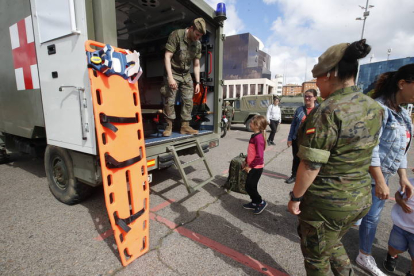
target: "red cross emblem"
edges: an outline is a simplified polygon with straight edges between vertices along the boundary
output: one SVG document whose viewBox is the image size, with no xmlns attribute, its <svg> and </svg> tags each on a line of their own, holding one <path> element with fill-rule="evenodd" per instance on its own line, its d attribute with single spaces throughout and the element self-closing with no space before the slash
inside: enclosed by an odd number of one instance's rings
<svg viewBox="0 0 414 276">
<path fill-rule="evenodd" d="M 38 75 L 36 54 L 34 41 L 31 16 L 28 17 L 9 27 L 10 33 L 14 66 L 16 78 L 17 89 L 20 90 L 34 89 L 39 88 L 39 79 Z"/>
</svg>

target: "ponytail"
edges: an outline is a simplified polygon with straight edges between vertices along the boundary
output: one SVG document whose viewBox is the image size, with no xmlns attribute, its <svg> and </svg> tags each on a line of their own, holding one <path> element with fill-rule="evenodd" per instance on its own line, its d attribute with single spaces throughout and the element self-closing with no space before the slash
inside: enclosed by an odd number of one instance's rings
<svg viewBox="0 0 414 276">
<path fill-rule="evenodd" d="M 262 134 L 264 139 L 264 143 L 265 147 L 264 147 L 266 150 L 267 143 L 266 134 L 266 130 L 264 130 L 266 129 L 262 130 Z"/>
<path fill-rule="evenodd" d="M 377 80 L 374 93 L 372 97 L 375 99 L 380 97 L 384 98 L 384 104 L 390 108 L 398 112 L 400 111 L 400 107 L 397 103 L 396 96 L 399 91 L 399 83 L 402 79 L 409 83 L 414 82 L 414 64 L 409 64 L 404 66 L 403 66 L 396 71 L 387 72 L 379 76 L 378 80 Z"/>
</svg>

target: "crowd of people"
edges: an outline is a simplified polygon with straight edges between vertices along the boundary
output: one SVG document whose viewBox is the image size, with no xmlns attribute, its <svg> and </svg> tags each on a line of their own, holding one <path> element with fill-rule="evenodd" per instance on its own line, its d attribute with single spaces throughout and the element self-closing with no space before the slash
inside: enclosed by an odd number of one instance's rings
<svg viewBox="0 0 414 276">
<path fill-rule="evenodd" d="M 285 183 L 294 184 L 288 205 L 289 211 L 298 217 L 298 232 L 307 275 L 353 275 L 353 269 L 341 239 L 353 225 L 359 225 L 359 253 L 355 262 L 373 276 L 385 275 L 371 256 L 371 250 L 384 204 L 390 193 L 388 186 L 390 177 L 397 173 L 399 177 L 400 188 L 395 195 L 396 203 L 392 211 L 393 227 L 390 234 L 388 252 L 382 267 L 389 272 L 393 272 L 397 266 L 398 254 L 408 251 L 412 258 L 412 269 L 406 275 L 411 276 L 414 271 L 414 189 L 407 177 L 407 154 L 412 138 L 412 121 L 402 104 L 414 103 L 414 64 L 405 65 L 394 72 L 387 72 L 379 77 L 372 97 L 363 94 L 354 83 L 358 72 L 358 60 L 368 55 L 371 49 L 364 39 L 351 43 L 342 43 L 330 47 L 320 56 L 312 71 L 324 102 L 316 104 L 317 90 L 311 89 L 304 93 L 304 106 L 296 110 L 287 139 L 287 146 L 292 148 L 293 159 L 291 175 Z M 161 93 L 164 98 L 164 114 L 168 125 L 162 136 L 170 136 L 175 115 L 174 104 L 176 93 L 180 90 L 182 103 L 180 134 L 195 134 L 199 132 L 190 127 L 193 94 L 199 93 L 201 45 L 199 40 L 206 31 L 205 20 L 197 17 L 189 28 L 174 31 L 169 37 L 165 49 L 165 78 Z M 266 116 L 257 115 L 250 121 L 250 129 L 254 132 L 249 141 L 247 158 L 243 169 L 247 174 L 245 188 L 252 201 L 242 206 L 256 214 L 261 214 L 267 205 L 258 192 L 258 185 L 264 166 L 264 151 L 267 145 L 275 145 L 274 138 L 281 119 L 279 99 L 275 98 L 273 103 L 268 107 Z M 230 121 L 235 111 L 228 102 L 224 110 Z M 191 62 L 194 68 L 195 84 L 190 75 Z M 271 131 L 267 140 L 265 131 L 269 124 Z"/>
<path fill-rule="evenodd" d="M 414 212 L 413 187 L 407 177 L 407 153 L 411 143 L 412 123 L 407 111 L 400 105 L 414 102 L 414 64 L 403 66 L 398 71 L 385 73 L 378 80 L 372 97 L 363 94 L 355 84 L 355 79 L 358 72 L 358 60 L 366 56 L 371 49 L 364 39 L 350 44 L 346 43 L 334 45 L 321 55 L 312 72 L 324 101 L 319 106 L 316 102 L 317 92 L 311 88 L 304 93 L 305 106 L 297 109 L 291 124 L 287 145 L 292 147 L 293 160 L 291 176 L 285 182 L 289 184 L 295 183 L 291 192 L 288 207 L 289 211 L 298 217 L 298 232 L 307 275 L 353 275 L 353 268 L 343 245 L 341 239 L 353 225 L 359 225 L 359 237 L 360 251 L 355 262 L 371 275 L 385 275 L 370 254 L 376 230 L 385 201 L 389 196 L 388 181 L 392 175 L 398 174 L 401 188 L 395 193 L 396 203 L 392 211 L 394 225 L 389 238 L 388 254 L 384 257 L 383 268 L 389 272 L 393 272 L 397 265 L 398 254 L 408 250 L 412 258 L 412 272 L 414 272 Z M 267 117 L 256 115 L 250 126 L 254 133 L 249 142 L 247 161 L 244 169 L 248 174 L 246 182 L 246 190 L 252 201 L 242 206 L 253 210 L 254 214 L 260 214 L 267 205 L 258 192 L 257 187 L 263 168 L 263 156 L 266 145 L 272 145 L 277 126 L 280 122 L 279 100 L 275 99 L 274 103 L 268 107 Z M 268 140 L 265 134 L 266 125 L 270 126 L 271 130 Z M 414 275 L 409 271 L 406 276 Z"/>
</svg>

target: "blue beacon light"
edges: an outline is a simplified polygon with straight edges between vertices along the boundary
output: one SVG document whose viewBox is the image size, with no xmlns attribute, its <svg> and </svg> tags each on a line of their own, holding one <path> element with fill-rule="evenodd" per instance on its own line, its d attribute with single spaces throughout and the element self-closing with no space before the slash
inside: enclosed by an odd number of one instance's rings
<svg viewBox="0 0 414 276">
<path fill-rule="evenodd" d="M 225 20 L 227 19 L 226 14 L 226 8 L 225 3 L 218 3 L 217 6 L 215 13 L 216 14 L 216 18 L 220 20 Z"/>
</svg>

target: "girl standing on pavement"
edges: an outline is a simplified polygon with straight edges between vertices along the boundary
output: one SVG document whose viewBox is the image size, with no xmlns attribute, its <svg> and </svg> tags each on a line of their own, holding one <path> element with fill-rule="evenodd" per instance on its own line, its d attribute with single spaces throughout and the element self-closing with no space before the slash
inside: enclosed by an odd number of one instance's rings
<svg viewBox="0 0 414 276">
<path fill-rule="evenodd" d="M 307 116 L 313 109 L 317 104 L 315 104 L 317 97 L 317 91 L 314 89 L 308 89 L 305 93 L 304 97 L 305 105 L 296 109 L 291 125 L 287 141 L 287 145 L 288 147 L 292 146 L 293 161 L 292 164 L 291 176 L 287 179 L 286 179 L 285 183 L 290 184 L 295 182 L 297 170 L 299 166 L 300 160 L 297 154 L 299 149 L 299 145 L 297 143 L 297 136 L 299 128 L 302 122 L 304 122 Z"/>
<path fill-rule="evenodd" d="M 263 171 L 264 163 L 264 152 L 266 145 L 265 131 L 267 126 L 267 121 L 265 117 L 261 115 L 255 115 L 251 121 L 250 126 L 251 130 L 255 133 L 251 137 L 249 141 L 247 156 L 245 165 L 243 169 L 248 173 L 246 181 L 245 189 L 251 198 L 251 202 L 243 205 L 244 209 L 252 209 L 254 214 L 261 214 L 267 205 L 266 201 L 262 200 L 262 198 L 258 192 L 258 183 L 260 178 Z"/>
<path fill-rule="evenodd" d="M 362 220 L 359 230 L 359 247 L 360 251 L 356 260 L 357 264 L 367 271 L 372 275 L 384 275 L 377 266 L 375 261 L 371 254 L 372 245 L 375 237 L 376 231 L 385 202 L 388 198 L 390 193 L 388 185 L 389 179 L 391 175 L 398 173 L 401 190 L 409 199 L 413 194 L 413 188 L 408 179 L 406 174 L 407 162 L 407 154 L 412 138 L 412 123 L 408 113 L 400 104 L 414 102 L 414 64 L 410 64 L 402 67 L 397 71 L 384 73 L 378 79 L 373 97 L 381 106 L 384 110 L 384 115 L 380 135 L 379 144 L 374 149 L 370 168 L 372 191 L 372 205 L 368 213 Z"/>
<path fill-rule="evenodd" d="M 279 105 L 279 99 L 276 97 L 274 100 L 273 104 L 269 105 L 267 111 L 266 118 L 271 130 L 269 137 L 267 141 L 268 145 L 275 145 L 274 141 L 274 137 L 277 131 L 277 128 L 281 121 L 281 111 Z"/>
</svg>

